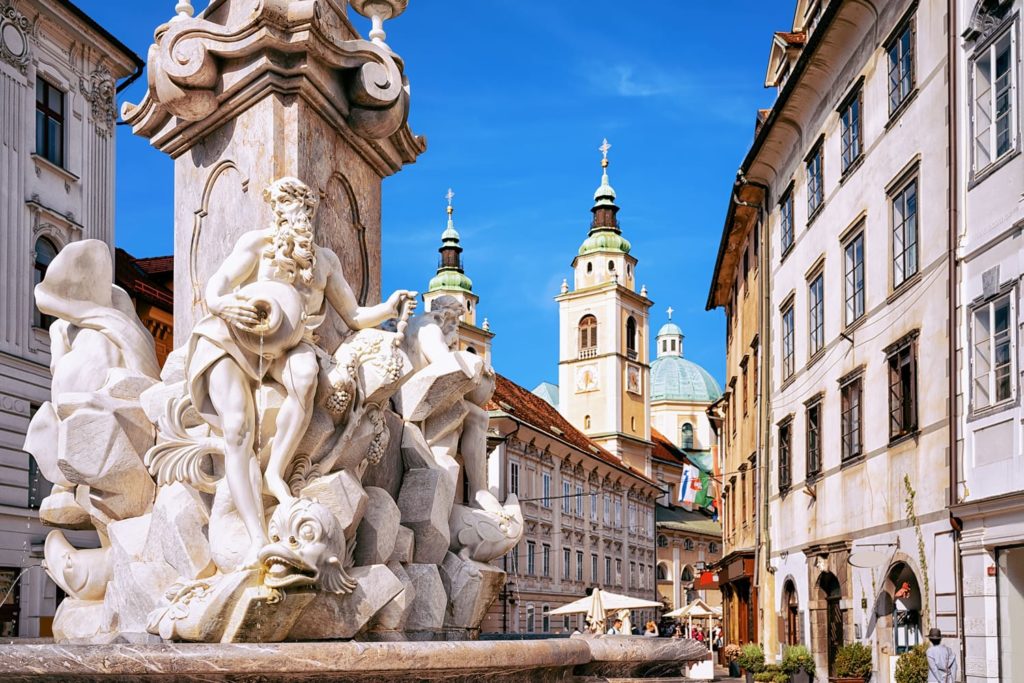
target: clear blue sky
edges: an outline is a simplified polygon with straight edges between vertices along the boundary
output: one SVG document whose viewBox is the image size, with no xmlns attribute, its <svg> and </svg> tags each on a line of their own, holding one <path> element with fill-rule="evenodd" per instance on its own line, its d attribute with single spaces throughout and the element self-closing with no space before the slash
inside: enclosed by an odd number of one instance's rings
<svg viewBox="0 0 1024 683">
<path fill-rule="evenodd" d="M 384 183 L 383 276 L 385 291 L 400 287 L 422 290 L 435 271 L 447 188 L 455 189 L 456 224 L 462 236 L 467 270 L 495 333 L 494 360 L 497 370 L 530 389 L 542 380 L 557 381 L 557 306 L 553 300 L 589 227 L 591 199 L 600 177 L 598 145 L 605 136 L 612 143 L 610 179 L 618 194 L 621 224 L 638 260 L 638 282 L 646 284 L 653 300 L 652 335 L 664 321 L 670 304 L 686 336 L 686 356 L 706 367 L 721 381 L 724 374 L 724 325 L 722 313 L 704 309 L 732 180 L 752 137 L 756 108 L 770 106 L 774 94 L 762 87 L 772 32 L 790 28 L 794 3 L 788 0 L 734 0 L 729 3 L 694 2 L 628 3 L 598 0 L 412 0 L 406 13 L 386 25 L 389 45 L 405 59 L 412 90 L 411 126 L 428 139 L 428 150 L 418 161 Z M 172 252 L 172 162 L 122 126 L 118 128 L 117 244 L 139 257 Z M 106 0 L 77 0 L 77 4 L 144 58 L 155 27 L 173 15 L 174 0 L 125 3 Z M 144 78 L 122 93 L 121 100 L 140 101 Z M 369 22 L 356 15 L 352 18 L 365 34 Z"/>
</svg>

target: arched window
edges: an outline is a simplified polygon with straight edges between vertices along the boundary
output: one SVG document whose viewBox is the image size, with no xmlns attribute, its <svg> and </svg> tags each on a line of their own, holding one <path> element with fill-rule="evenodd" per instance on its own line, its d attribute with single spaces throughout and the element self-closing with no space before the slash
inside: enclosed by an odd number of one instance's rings
<svg viewBox="0 0 1024 683">
<path fill-rule="evenodd" d="M 631 431 L 636 432 L 636 417 L 632 415 L 630 423 Z"/>
<path fill-rule="evenodd" d="M 665 564 L 658 564 L 656 568 L 656 580 L 660 581 L 664 581 L 668 580 L 667 572 Z"/>
<path fill-rule="evenodd" d="M 466 348 L 466 351 L 472 354 L 477 355 L 477 351 L 474 347 L 470 346 Z"/>
<path fill-rule="evenodd" d="M 608 262 L 608 271 L 610 272 L 614 272 L 615 270 L 615 266 L 614 261 L 610 260 Z"/>
<path fill-rule="evenodd" d="M 591 427 L 591 419 L 590 415 L 585 415 L 584 420 L 584 429 L 588 431 Z"/>
<path fill-rule="evenodd" d="M 658 547 L 668 547 L 668 540 L 666 536 L 662 534 L 657 537 L 657 543 Z"/>
<path fill-rule="evenodd" d="M 526 633 L 534 633 L 536 628 L 535 619 L 535 607 L 531 604 L 526 606 Z"/>
<path fill-rule="evenodd" d="M 683 568 L 680 579 L 684 583 L 691 583 L 694 579 L 694 575 L 692 567 L 687 565 Z"/>
<path fill-rule="evenodd" d="M 709 552 L 713 554 L 718 552 L 718 544 L 713 541 L 709 543 L 708 548 Z"/>
<path fill-rule="evenodd" d="M 681 445 L 683 449 L 694 449 L 694 431 L 692 423 L 683 423 L 681 430 Z"/>
<path fill-rule="evenodd" d="M 631 357 L 635 357 L 637 349 L 637 322 L 633 316 L 629 316 L 626 322 L 626 343 L 627 351 Z"/>
<path fill-rule="evenodd" d="M 597 318 L 593 315 L 586 315 L 579 321 L 579 335 L 580 355 L 589 357 L 596 354 L 597 344 Z"/>
<path fill-rule="evenodd" d="M 593 272 L 593 262 L 588 262 L 586 267 L 586 271 L 588 274 Z"/>
<path fill-rule="evenodd" d="M 34 257 L 34 265 L 33 286 L 40 284 L 46 274 L 47 268 L 56 256 L 58 251 L 54 244 L 47 237 L 41 237 L 35 242 Z M 55 319 L 54 317 L 44 314 L 35 307 L 34 293 L 30 293 L 33 301 L 33 327 L 48 329 Z"/>
<path fill-rule="evenodd" d="M 694 549 L 694 542 L 690 539 L 688 538 L 684 540 L 684 550 L 691 551 Z"/>
</svg>

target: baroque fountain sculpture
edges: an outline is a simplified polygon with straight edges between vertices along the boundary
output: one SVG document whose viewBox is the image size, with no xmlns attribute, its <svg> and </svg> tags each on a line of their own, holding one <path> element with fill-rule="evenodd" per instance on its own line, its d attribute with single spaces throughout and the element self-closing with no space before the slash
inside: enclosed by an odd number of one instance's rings
<svg viewBox="0 0 1024 683">
<path fill-rule="evenodd" d="M 454 350 L 461 303 L 445 296 L 433 302 L 433 310 L 413 317 L 417 293 L 400 289 L 380 305 L 359 306 L 335 253 L 314 243 L 315 194 L 299 179 L 284 177 L 265 190 L 274 224 L 244 234 L 205 286 L 205 316 L 159 372 L 150 335 L 136 317 L 127 294 L 112 282 L 110 251 L 104 243 L 88 240 L 71 244 L 57 256 L 35 294 L 40 310 L 59 319 L 51 328 L 53 397 L 33 418 L 25 444 L 54 488 L 42 504 L 40 517 L 55 527 L 97 530 L 100 548 L 75 549 L 57 528 L 45 542 L 46 571 L 68 595 L 55 617 L 54 634 L 61 643 L 163 640 L 213 642 L 432 637 L 446 630 L 474 632 L 504 583 L 505 573 L 487 563 L 512 549 L 522 537 L 523 519 L 515 496 L 501 504 L 486 487 L 486 404 L 494 389 L 494 371 L 474 354 Z M 316 333 L 330 306 L 351 331 L 336 349 L 323 348 Z M 464 473 L 470 505 L 454 502 Z"/>
</svg>

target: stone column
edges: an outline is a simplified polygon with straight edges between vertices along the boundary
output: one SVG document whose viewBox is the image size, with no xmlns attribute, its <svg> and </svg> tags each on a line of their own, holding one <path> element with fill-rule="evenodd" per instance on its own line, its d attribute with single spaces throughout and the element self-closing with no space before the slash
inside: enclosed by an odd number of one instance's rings
<svg viewBox="0 0 1024 683">
<path fill-rule="evenodd" d="M 260 197 L 264 188 L 280 176 L 296 176 L 321 194 L 316 227 L 317 242 L 336 251 L 355 294 L 364 303 L 374 303 L 380 299 L 380 209 L 382 180 L 416 159 L 425 149 L 425 139 L 414 135 L 407 124 L 408 88 L 403 62 L 384 41 L 383 31 L 374 30 L 372 42 L 361 38 L 347 17 L 347 3 L 336 0 L 212 0 L 208 9 L 194 18 L 189 3 L 178 3 L 179 15 L 157 29 L 148 57 L 149 90 L 139 105 L 124 105 L 123 116 L 134 130 L 175 161 L 175 342 L 182 345 L 196 320 L 205 313 L 201 299 L 207 280 L 243 232 L 270 225 L 270 211 Z M 324 326 L 327 344 L 340 321 Z M 388 0 L 395 7 L 394 16 L 404 8 L 405 1 Z"/>
</svg>

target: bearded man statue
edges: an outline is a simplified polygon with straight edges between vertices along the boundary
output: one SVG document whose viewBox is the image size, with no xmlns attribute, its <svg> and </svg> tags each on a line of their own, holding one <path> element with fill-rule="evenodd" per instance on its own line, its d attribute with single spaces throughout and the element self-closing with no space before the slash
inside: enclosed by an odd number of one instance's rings
<svg viewBox="0 0 1024 683">
<path fill-rule="evenodd" d="M 415 306 L 416 292 L 397 290 L 386 302 L 373 306 L 360 306 L 345 278 L 339 256 L 314 242 L 313 222 L 318 201 L 312 190 L 297 178 L 285 177 L 274 182 L 263 194 L 275 217 L 270 227 L 245 233 L 205 287 L 205 300 L 209 314 L 194 327 L 189 343 L 186 365 L 189 400 L 201 416 L 223 438 L 224 472 L 231 498 L 250 536 L 250 549 L 242 565 L 256 567 L 260 549 L 268 543 L 262 500 L 263 487 L 284 506 L 294 500 L 285 478 L 296 449 L 310 423 L 320 367 L 315 349 L 316 331 L 324 319 L 329 304 L 351 330 L 370 328 L 399 315 L 405 305 Z M 282 385 L 287 395 L 278 411 L 268 464 L 263 472 L 253 443 L 257 427 L 256 387 L 267 376 Z"/>
</svg>

